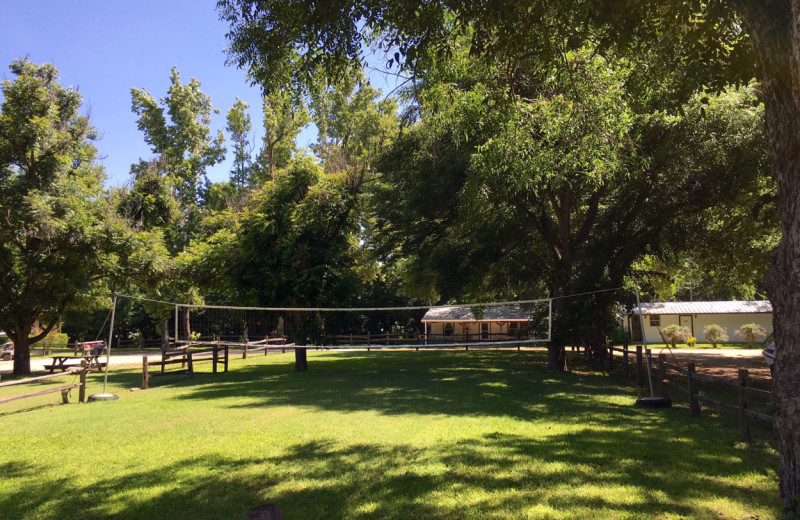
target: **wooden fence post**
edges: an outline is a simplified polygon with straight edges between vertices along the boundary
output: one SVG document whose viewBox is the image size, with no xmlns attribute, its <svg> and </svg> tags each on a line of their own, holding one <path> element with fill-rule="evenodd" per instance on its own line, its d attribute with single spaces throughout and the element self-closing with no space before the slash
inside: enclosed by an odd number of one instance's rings
<svg viewBox="0 0 800 520">
<path fill-rule="evenodd" d="M 194 377 L 193 366 L 192 356 L 192 352 L 187 350 L 186 355 L 186 359 L 188 362 L 188 370 L 190 377 Z M 183 367 L 183 362 L 182 365 Z"/>
<path fill-rule="evenodd" d="M 609 371 L 613 371 L 614 367 L 614 349 L 613 345 L 609 345 L 607 349 L 609 357 Z"/>
<path fill-rule="evenodd" d="M 86 378 L 88 370 L 87 362 L 86 358 L 81 361 L 80 383 L 79 394 L 79 402 L 84 404 L 86 395 Z"/>
<path fill-rule="evenodd" d="M 229 346 L 226 344 L 224 347 L 224 372 L 227 373 L 228 371 L 229 351 Z"/>
<path fill-rule="evenodd" d="M 143 374 L 142 381 L 142 389 L 145 390 L 149 388 L 149 370 L 148 359 L 146 355 L 142 359 Z"/>
<path fill-rule="evenodd" d="M 696 371 L 695 363 L 688 363 L 688 372 L 687 381 L 690 405 L 690 416 L 700 416 L 700 403 L 698 397 L 698 390 L 696 381 L 694 379 L 694 375 Z"/>
<path fill-rule="evenodd" d="M 247 356 L 248 346 L 249 345 L 245 344 L 243 349 L 242 358 L 243 359 L 247 359 Z"/>
<path fill-rule="evenodd" d="M 628 345 L 624 345 L 623 350 L 623 355 L 624 371 L 623 376 L 626 384 L 630 381 L 629 351 Z"/>
<path fill-rule="evenodd" d="M 218 355 L 219 354 L 218 350 L 218 346 L 215 344 L 213 345 L 212 346 L 212 373 L 215 374 L 217 373 Z"/>
<path fill-rule="evenodd" d="M 639 387 L 643 387 L 644 383 L 643 374 L 643 360 L 642 351 L 643 347 L 640 345 L 636 345 L 636 383 Z"/>
<path fill-rule="evenodd" d="M 664 398 L 668 398 L 667 385 L 663 382 L 666 378 L 666 354 L 659 354 L 658 359 L 659 364 L 658 371 L 659 396 Z"/>
<path fill-rule="evenodd" d="M 747 407 L 744 397 L 744 389 L 747 385 L 748 379 L 748 369 L 738 369 L 738 399 L 739 411 L 740 433 L 741 442 L 751 443 L 751 434 L 749 425 L 745 411 Z"/>
</svg>

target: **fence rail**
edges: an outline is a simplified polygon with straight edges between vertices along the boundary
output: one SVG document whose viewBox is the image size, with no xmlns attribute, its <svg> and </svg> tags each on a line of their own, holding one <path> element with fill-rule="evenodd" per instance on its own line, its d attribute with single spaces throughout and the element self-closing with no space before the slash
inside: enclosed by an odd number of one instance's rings
<svg viewBox="0 0 800 520">
<path fill-rule="evenodd" d="M 84 404 L 86 392 L 86 377 L 88 370 L 87 360 L 83 360 L 80 367 L 71 368 L 61 373 L 55 374 L 51 374 L 4 382 L 0 383 L 0 388 L 33 383 L 64 376 L 75 375 L 79 375 L 79 382 L 41 390 L 34 392 L 9 397 L 0 399 L 0 404 L 4 404 L 10 402 L 22 399 L 44 395 L 57 392 L 61 392 L 62 396 L 62 402 L 65 404 L 69 402 L 69 392 L 74 388 L 79 388 L 79 402 Z"/>
<path fill-rule="evenodd" d="M 150 361 L 147 356 L 142 356 L 142 390 L 148 389 L 150 378 L 159 375 L 171 375 L 187 373 L 190 377 L 194 377 L 194 363 L 212 361 L 212 373 L 216 374 L 218 370 L 218 365 L 222 364 L 224 373 L 228 371 L 229 357 L 229 345 L 215 345 L 209 350 L 191 350 L 191 345 L 184 345 L 168 351 L 162 351 L 160 361 Z M 168 372 L 164 371 L 168 365 L 178 364 L 182 364 L 180 369 Z M 149 367 L 156 366 L 160 367 L 160 373 L 151 375 Z"/>
</svg>

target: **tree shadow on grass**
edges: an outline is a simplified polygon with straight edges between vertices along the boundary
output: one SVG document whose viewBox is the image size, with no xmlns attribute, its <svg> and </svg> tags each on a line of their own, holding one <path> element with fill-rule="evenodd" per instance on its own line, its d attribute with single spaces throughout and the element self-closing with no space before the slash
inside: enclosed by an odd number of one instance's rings
<svg viewBox="0 0 800 520">
<path fill-rule="evenodd" d="M 40 468 L 30 464 L 9 463 L 0 466 L 0 471 L 11 478 L 27 477 L 29 485 L 13 496 L 0 493 L 0 510 L 5 518 L 160 518 L 183 519 L 244 518 L 247 508 L 264 503 L 279 503 L 286 519 L 356 518 L 360 519 L 411 518 L 441 519 L 472 518 L 654 518 L 659 517 L 720 518 L 715 502 L 720 497 L 747 513 L 779 510 L 775 493 L 725 483 L 753 471 L 754 457 L 721 455 L 686 440 L 663 440 L 655 432 L 630 438 L 620 452 L 620 442 L 598 429 L 587 429 L 579 435 L 563 434 L 537 439 L 498 432 L 451 444 L 426 447 L 369 444 L 342 445 L 323 439 L 289 445 L 281 453 L 270 457 L 236 458 L 219 455 L 190 456 L 153 468 L 131 469 L 121 477 L 82 487 L 76 485 L 66 476 L 55 481 L 43 481 L 35 477 Z M 677 449 L 687 454 L 681 459 L 673 456 Z"/>
<path fill-rule="evenodd" d="M 222 400 L 236 397 L 231 407 L 307 406 L 325 410 L 353 412 L 371 410 L 390 415 L 412 413 L 475 416 L 508 416 L 528 420 L 544 416 L 574 417 L 576 411 L 629 416 L 640 413 L 627 406 L 628 397 L 633 404 L 631 390 L 611 383 L 604 376 L 581 376 L 573 374 L 550 374 L 544 367 L 544 356 L 539 353 L 473 352 L 457 353 L 411 353 L 340 354 L 311 358 L 309 372 L 295 373 L 289 365 L 253 364 L 242 366 L 223 376 L 202 376 L 179 384 L 187 389 L 178 399 Z M 626 405 L 615 404 L 623 395 Z M 610 400 L 597 399 L 606 395 Z"/>
</svg>

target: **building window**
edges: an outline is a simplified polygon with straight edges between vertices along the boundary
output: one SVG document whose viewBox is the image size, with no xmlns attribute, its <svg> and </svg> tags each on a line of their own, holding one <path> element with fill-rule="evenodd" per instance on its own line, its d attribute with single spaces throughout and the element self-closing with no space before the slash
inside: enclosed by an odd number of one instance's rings
<svg viewBox="0 0 800 520">
<path fill-rule="evenodd" d="M 481 323 L 481 338 L 484 339 L 489 339 L 489 324 L 487 323 Z"/>
<path fill-rule="evenodd" d="M 660 327 L 661 323 L 660 322 L 660 315 L 650 315 L 650 326 L 655 327 Z"/>
<path fill-rule="evenodd" d="M 444 335 L 447 336 L 452 336 L 453 334 L 454 328 L 452 324 L 450 323 L 446 323 L 444 327 Z"/>
</svg>

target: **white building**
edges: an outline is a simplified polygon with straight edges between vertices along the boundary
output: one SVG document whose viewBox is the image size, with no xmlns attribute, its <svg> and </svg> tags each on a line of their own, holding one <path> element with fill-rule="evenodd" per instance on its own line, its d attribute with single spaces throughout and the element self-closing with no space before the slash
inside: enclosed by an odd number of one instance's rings
<svg viewBox="0 0 800 520">
<path fill-rule="evenodd" d="M 648 343 L 659 343 L 663 341 L 658 330 L 674 324 L 687 327 L 699 343 L 707 343 L 704 333 L 704 327 L 710 324 L 716 324 L 726 328 L 731 342 L 744 342 L 744 339 L 735 337 L 734 332 L 745 324 L 754 323 L 762 325 L 769 335 L 773 329 L 772 321 L 773 315 L 772 305 L 768 300 L 761 301 L 705 301 L 683 302 L 654 302 L 641 304 L 641 314 L 644 321 L 644 329 Z M 626 326 L 634 343 L 642 341 L 642 329 L 639 322 L 639 309 L 635 308 L 628 314 Z"/>
<path fill-rule="evenodd" d="M 460 340 L 473 341 L 496 341 L 518 339 L 527 339 L 533 312 L 517 305 L 496 305 L 478 308 L 457 306 L 432 308 L 427 311 L 422 320 L 428 339 L 450 341 Z"/>
</svg>

